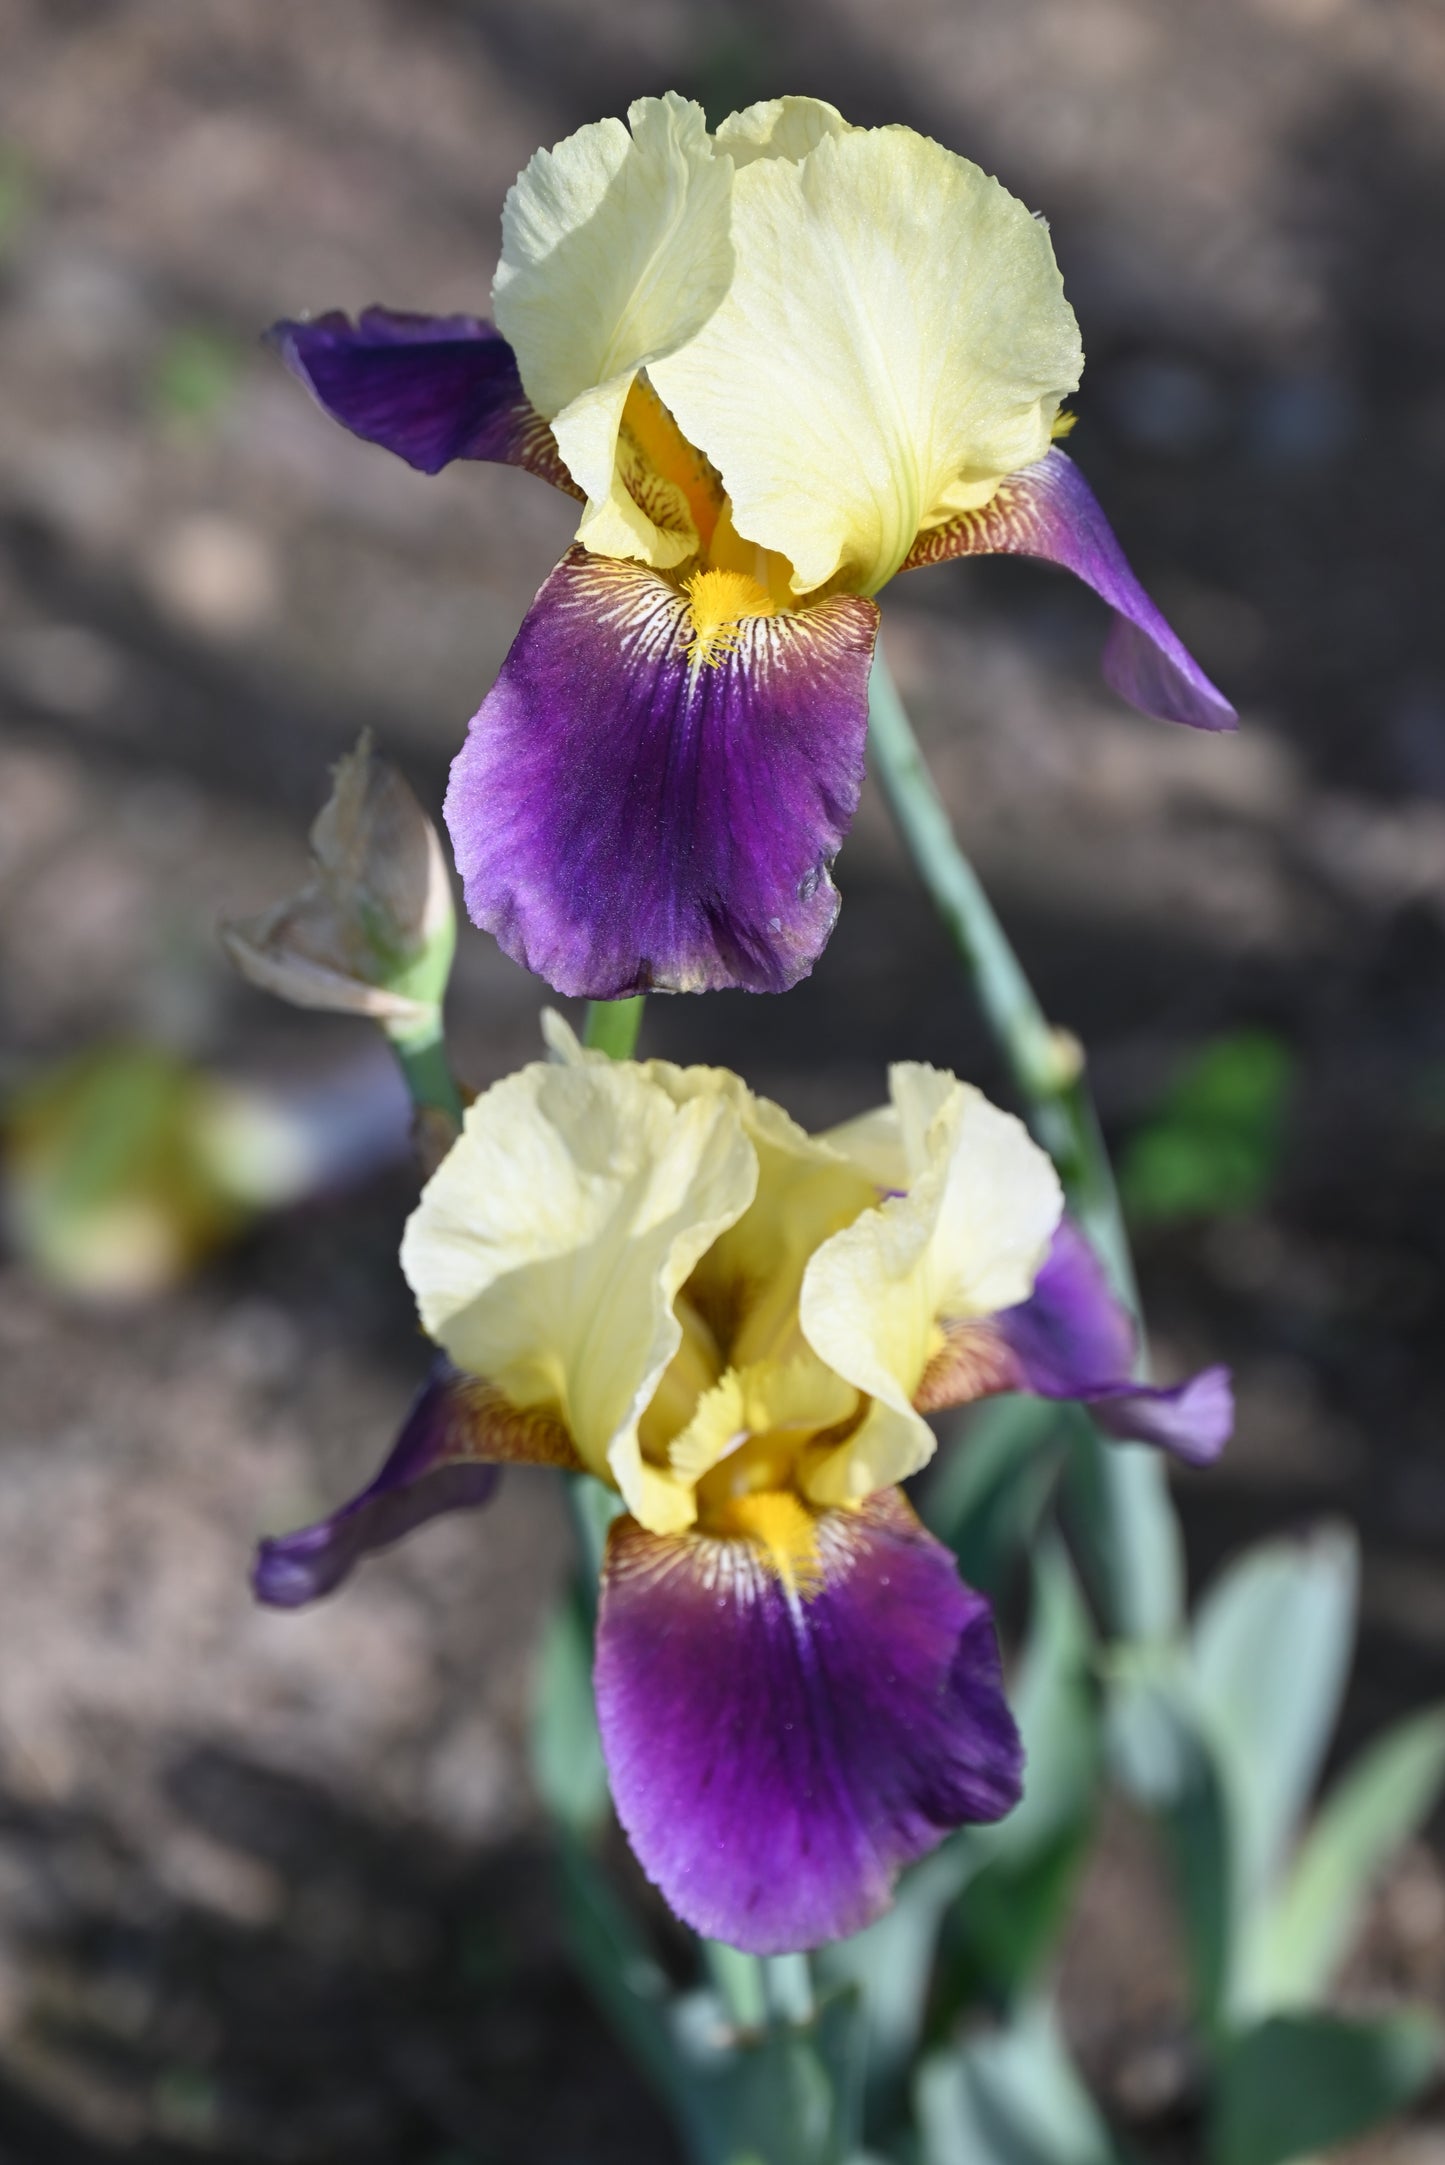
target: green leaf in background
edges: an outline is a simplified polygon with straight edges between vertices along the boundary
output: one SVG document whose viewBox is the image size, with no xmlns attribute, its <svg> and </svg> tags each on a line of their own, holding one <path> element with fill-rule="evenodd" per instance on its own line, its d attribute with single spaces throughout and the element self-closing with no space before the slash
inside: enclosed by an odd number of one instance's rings
<svg viewBox="0 0 1445 2165">
<path fill-rule="evenodd" d="M 1006 2006 L 1028 1988 L 1058 1941 L 1096 1819 L 1101 1752 L 1101 1726 L 1094 1672 L 1095 1632 L 1063 1543 L 1051 1534 L 1035 1553 L 1033 1614 L 1023 1660 L 1011 1697 L 1027 1755 L 1024 1794 L 1020 1807 L 995 1827 L 978 1830 L 974 1842 L 986 1865 L 967 1885 L 949 1917 L 943 1948 L 940 2002 L 945 2019 L 975 1999 Z"/>
<path fill-rule="evenodd" d="M 1290 1048 L 1272 1033 L 1252 1029 L 1217 1038 L 1200 1052 L 1175 1081 L 1155 1118 L 1131 1139 L 1120 1159 L 1119 1182 L 1126 1210 L 1135 1223 L 1164 1222 L 1192 1216 L 1205 1217 L 1254 1209 L 1269 1195 L 1278 1167 L 1295 1064 Z"/>
<path fill-rule="evenodd" d="M 840 2165 L 856 2156 L 861 2134 L 862 2009 L 859 1996 L 851 1990 L 833 1994 L 806 2025 L 774 2021 L 761 2036 L 737 2043 L 716 2066 L 710 2081 L 703 2075 L 704 2112 L 708 2123 L 707 2150 L 723 2165 Z"/>
<path fill-rule="evenodd" d="M 158 419 L 172 427 L 195 433 L 207 431 L 219 421 L 234 397 L 246 360 L 246 352 L 233 338 L 213 327 L 194 325 L 175 329 L 166 340 L 155 361 L 150 384 L 150 403 Z"/>
<path fill-rule="evenodd" d="M 831 1982 L 852 1984 L 862 1994 L 866 2019 L 866 2084 L 872 2116 L 888 2123 L 901 2103 L 900 2087 L 923 2033 L 943 1917 L 985 1859 L 976 1829 L 964 1828 L 902 1877 L 893 1907 L 874 1924 L 852 1938 L 822 1950 L 817 1958 L 820 1973 Z"/>
<path fill-rule="evenodd" d="M 1058 1537 L 1049 1537 L 1035 1556 L 1033 1611 L 1024 1655 L 1011 1696 L 1028 1756 L 1024 1802 L 997 1828 L 963 1830 L 902 1879 L 894 1909 L 855 1940 L 825 1951 L 819 1962 L 826 1977 L 856 1982 L 866 2007 L 870 2130 L 874 2137 L 892 2128 L 905 2101 L 901 2083 L 928 2021 L 935 2029 L 981 1997 L 998 2006 L 1018 1997 L 1056 1944 L 1092 1828 L 1100 1757 L 1100 1725 L 1093 1674 L 1095 1633 L 1066 1553 Z"/>
<path fill-rule="evenodd" d="M 1064 1517 L 1097 1606 L 1111 1636 L 1134 1641 L 1168 1641 L 1182 1626 L 1185 1585 L 1183 1546 L 1161 1453 L 1148 1447 L 1105 1440 L 1081 1407 L 1068 1408 L 1070 1445 L 1063 1492 Z"/>
<path fill-rule="evenodd" d="M 590 1628 L 595 1618 L 597 1597 L 610 1527 L 625 1508 L 618 1493 L 590 1475 L 578 1474 L 567 1478 L 566 1493 L 578 1551 L 578 1562 L 575 1585 L 581 1597 Z"/>
<path fill-rule="evenodd" d="M 1056 1481 L 1069 1443 L 1072 1409 L 1031 1397 L 1004 1395 L 970 1409 L 938 1457 L 919 1501 L 928 1528 L 955 1552 L 966 1582 L 996 1600 L 1033 1537 Z"/>
<path fill-rule="evenodd" d="M 920 2067 L 916 2097 L 923 2165 L 1115 2165 L 1117 2154 L 1108 2131 L 1070 2059 L 1048 2004 L 1039 2002 L 1025 2008 L 1007 2028 L 971 2035 L 950 2050 L 933 2055 Z"/>
<path fill-rule="evenodd" d="M 1367 2020 L 1322 2015 L 1273 2017 L 1238 2037 L 1223 2056 L 1218 2073 L 1210 2150 L 1211 2165 L 1278 2165 L 1324 2152 L 1365 2132 L 1409 2104 L 1429 2082 L 1439 2066 L 1440 2032 L 1434 2018 L 1420 2011 Z"/>
<path fill-rule="evenodd" d="M 1395 1726 L 1365 1750 L 1335 1784 L 1301 1846 L 1280 1898 L 1263 1912 L 1247 1938 L 1240 1988 L 1240 2006 L 1252 2014 L 1312 2004 L 1324 1992 L 1354 1937 L 1370 1886 L 1392 1855 L 1427 1820 L 1445 1781 L 1445 1707 L 1438 1707 Z"/>
<path fill-rule="evenodd" d="M 1052 1533 L 1039 1543 L 1033 1561 L 1033 1607 L 1028 1636 L 1011 1699 L 1026 1751 L 1025 1791 L 1019 1808 L 984 1835 L 985 1846 L 1001 1858 L 1032 1856 L 1092 1814 L 1096 1795 L 1101 1746 L 1098 1698 L 1094 1677 L 1096 1634 L 1063 1541 Z"/>
<path fill-rule="evenodd" d="M 1058 1944 L 1089 1849 L 1091 1826 L 1083 1824 L 1067 1830 L 1025 1858 L 997 1860 L 974 1879 L 945 1923 L 941 1958 L 944 1977 L 939 1999 L 940 2013 L 955 2017 L 974 2004 L 1005 2010 L 1034 1985 Z"/>
<path fill-rule="evenodd" d="M 669 1983 L 630 1914 L 586 1846 L 563 1829 L 559 1830 L 559 1892 L 561 1917 L 572 1958 L 599 2009 L 690 2142 L 695 2157 L 702 2158 L 705 2124 L 698 2121 L 699 2106 L 672 2032 Z"/>
<path fill-rule="evenodd" d="M 850 1989 L 830 1995 L 803 2021 L 773 2016 L 757 2029 L 740 2029 L 717 1993 L 707 1989 L 675 1994 L 631 1915 L 586 1845 L 562 1829 L 559 1846 L 561 1913 L 574 1960 L 599 2008 L 674 2120 L 693 2165 L 856 2165 L 861 2131 L 863 2045 L 859 1996 Z"/>
<path fill-rule="evenodd" d="M 1200 1605 L 1193 1634 L 1193 1675 L 1197 1703 L 1224 1776 L 1242 1902 L 1249 1908 L 1267 1898 L 1318 1779 L 1340 1708 L 1353 1646 L 1358 1574 L 1357 1541 L 1347 1528 L 1325 1526 L 1303 1540 L 1273 1542 L 1255 1547 L 1222 1571 Z"/>
<path fill-rule="evenodd" d="M 592 1625 L 581 1596 L 574 1588 L 554 1611 L 542 1641 L 535 1689 L 532 1731 L 532 1774 L 541 1798 L 551 1818 L 578 1838 L 595 1835 L 606 1824 L 610 1810 L 608 1784 L 597 1725 L 592 1683 Z"/>
<path fill-rule="evenodd" d="M 1237 1942 L 1238 1895 L 1224 1782 L 1210 1736 L 1197 1717 L 1187 1674 L 1169 1650 L 1151 1649 L 1118 1667 L 1108 1705 L 1107 1736 L 1115 1771 L 1124 1789 L 1157 1818 L 1167 1845 L 1179 1897 L 1196 2012 L 1206 2032 L 1217 2032 L 1227 2009 Z"/>
</svg>

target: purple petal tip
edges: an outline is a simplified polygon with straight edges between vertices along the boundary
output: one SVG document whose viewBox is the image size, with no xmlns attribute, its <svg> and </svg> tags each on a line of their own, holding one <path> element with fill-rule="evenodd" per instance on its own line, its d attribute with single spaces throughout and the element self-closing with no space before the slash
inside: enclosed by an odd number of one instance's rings
<svg viewBox="0 0 1445 2165">
<path fill-rule="evenodd" d="M 1167 1450 L 1184 1464 L 1205 1468 L 1219 1458 L 1233 1431 L 1235 1408 L 1231 1374 L 1227 1367 L 1213 1365 L 1174 1387 L 1137 1387 L 1097 1396 L 1088 1402 L 1096 1423 L 1117 1440 L 1147 1443 Z"/>
<path fill-rule="evenodd" d="M 1167 635 L 1167 642 L 1160 638 L 1158 629 L 1149 632 L 1120 614 L 1114 618 L 1104 649 L 1101 667 L 1106 682 L 1126 702 L 1147 715 L 1210 732 L 1232 732 L 1238 729 L 1238 714 L 1159 618 L 1157 623 Z"/>
<path fill-rule="evenodd" d="M 1006 478 L 990 503 L 920 537 L 909 564 L 922 565 L 961 555 L 998 553 L 1029 555 L 1061 566 L 1093 589 L 1115 613 L 1101 663 L 1105 680 L 1122 699 L 1151 716 L 1207 731 L 1229 731 L 1239 725 L 1235 710 L 1199 667 L 1137 580 L 1088 482 L 1069 456 L 1055 445 L 1035 463 Z"/>
<path fill-rule="evenodd" d="M 478 459 L 524 467 L 573 492 L 549 429 L 524 396 L 512 348 L 490 322 L 471 316 L 430 317 L 369 307 L 355 321 L 335 310 L 304 320 L 282 320 L 271 327 L 264 339 L 331 417 L 360 438 L 385 448 L 422 473 L 433 475 L 456 459 Z"/>
<path fill-rule="evenodd" d="M 962 1325 L 936 1370 L 930 1408 L 960 1402 L 991 1390 L 1013 1389 L 1087 1405 L 1098 1426 L 1117 1440 L 1150 1443 L 1197 1467 L 1218 1458 L 1233 1431 L 1234 1405 L 1229 1369 L 1215 1365 L 1174 1386 L 1150 1386 L 1132 1380 L 1137 1345 L 1134 1325 L 1093 1248 L 1075 1222 L 1062 1220 L 1029 1300 L 982 1323 Z"/>
<path fill-rule="evenodd" d="M 355 1497 L 318 1523 L 259 1542 L 252 1570 L 252 1590 L 262 1605 L 287 1609 L 302 1607 L 337 1589 L 365 1556 L 390 1545 L 440 1513 L 483 1506 L 491 1500 L 500 1477 L 500 1467 L 475 1455 L 485 1424 L 487 1400 L 478 1394 L 475 1383 L 438 1358 L 428 1379 L 418 1392 L 380 1473 Z"/>
</svg>

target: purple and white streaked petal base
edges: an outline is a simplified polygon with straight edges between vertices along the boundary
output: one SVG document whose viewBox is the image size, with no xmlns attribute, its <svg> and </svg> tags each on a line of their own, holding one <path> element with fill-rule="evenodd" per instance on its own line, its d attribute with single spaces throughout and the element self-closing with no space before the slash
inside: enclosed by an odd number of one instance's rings
<svg viewBox="0 0 1445 2165">
<path fill-rule="evenodd" d="M 1236 729 L 1237 713 L 1200 669 L 1138 582 L 1088 482 L 1066 453 L 1054 446 L 1038 462 L 1007 478 L 987 505 L 919 536 L 904 570 L 967 554 L 1014 553 L 1044 558 L 1074 573 L 1107 602 L 1115 614 L 1102 662 L 1104 678 L 1123 699 L 1148 715 L 1212 731 Z"/>
<path fill-rule="evenodd" d="M 1001 1818 L 1021 1795 L 1022 1747 L 1003 1695 L 995 1632 L 987 1602 L 960 1582 L 952 1555 L 924 1531 L 897 1490 L 817 1519 L 817 1577 L 803 1593 L 788 1585 L 746 1538 L 651 1535 L 629 1518 L 613 1525 L 604 1568 L 595 1669 L 598 1713 L 614 1801 L 639 1861 L 677 1914 L 696 1931 L 758 1955 L 803 1950 L 858 1931 L 887 1908 L 896 1872 L 960 1824 Z"/>
<path fill-rule="evenodd" d="M 986 1320 L 960 1324 L 947 1332 L 947 1343 L 928 1370 L 915 1401 L 921 1411 L 936 1411 L 996 1392 L 1013 1390 L 1086 1404 L 1098 1425 L 1117 1440 L 1156 1444 L 1192 1466 L 1216 1460 L 1232 1433 L 1234 1407 L 1228 1369 L 1212 1366 L 1175 1387 L 1152 1387 L 1131 1379 L 1137 1345 L 1132 1319 L 1113 1291 L 1100 1260 L 1076 1224 L 1062 1220 L 1029 1300 Z"/>
<path fill-rule="evenodd" d="M 363 439 L 386 448 L 423 473 L 435 474 L 453 460 L 467 458 L 521 466 L 574 495 L 579 494 L 560 460 L 550 428 L 525 397 L 512 348 L 490 322 L 470 316 L 430 317 L 371 307 L 355 321 L 336 310 L 307 321 L 280 321 L 266 336 L 286 364 L 330 416 Z"/>
<path fill-rule="evenodd" d="M 491 1386 L 459 1371 L 440 1356 L 413 1402 L 394 1445 L 377 1477 L 354 1498 L 317 1524 L 259 1543 L 252 1576 L 254 1594 L 264 1605 L 293 1609 L 317 1600 L 341 1584 L 365 1555 L 389 1546 L 438 1514 L 483 1505 L 492 1500 L 504 1461 L 579 1466 L 574 1449 L 555 1422 L 508 1407 Z"/>
<path fill-rule="evenodd" d="M 713 665 L 695 663 L 685 646 L 690 617 L 686 596 L 652 569 L 572 547 L 541 589 L 453 766 L 445 811 L 470 916 L 515 959 L 565 995 L 611 999 L 648 991 L 785 990 L 810 970 L 835 921 L 839 901 L 828 869 L 852 818 L 862 781 L 869 670 L 879 615 L 874 603 L 855 597 L 831 598 L 804 612 L 740 621 L 733 649 Z"/>
</svg>

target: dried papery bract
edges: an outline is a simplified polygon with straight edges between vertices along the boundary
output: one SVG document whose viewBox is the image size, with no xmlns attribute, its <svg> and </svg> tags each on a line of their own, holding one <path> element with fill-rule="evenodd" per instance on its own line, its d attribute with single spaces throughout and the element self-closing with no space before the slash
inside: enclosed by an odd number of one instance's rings
<svg viewBox="0 0 1445 2165">
<path fill-rule="evenodd" d="M 251 918 L 223 924 L 220 935 L 231 959 L 248 981 L 296 1006 L 368 1016 L 399 1036 L 415 1030 L 433 1018 L 445 989 L 456 935 L 447 865 L 436 830 L 398 770 L 373 754 L 368 731 L 335 768 L 331 793 L 310 831 L 314 875 L 296 895 Z"/>
</svg>

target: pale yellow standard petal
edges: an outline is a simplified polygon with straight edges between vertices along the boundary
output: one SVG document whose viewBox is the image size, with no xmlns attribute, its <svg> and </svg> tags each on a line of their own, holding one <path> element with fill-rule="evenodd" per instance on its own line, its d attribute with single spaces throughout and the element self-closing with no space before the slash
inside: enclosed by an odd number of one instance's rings
<svg viewBox="0 0 1445 2165">
<path fill-rule="evenodd" d="M 912 1403 L 927 1364 L 941 1342 L 941 1322 L 988 1315 L 1027 1299 L 1062 1212 L 1062 1195 L 1054 1168 L 1017 1119 L 995 1108 L 974 1088 L 924 1066 L 895 1067 L 890 1080 L 908 1191 L 867 1212 L 821 1247 L 805 1271 L 801 1303 L 802 1332 L 824 1362 L 874 1400 L 864 1423 L 811 1472 L 806 1486 L 817 1502 L 855 1501 L 918 1470 L 932 1453 L 932 1434 Z"/>
<path fill-rule="evenodd" d="M 548 1409 L 562 1421 L 591 1470 L 616 1482 L 633 1513 L 654 1532 L 677 1530 L 691 1522 L 695 1507 L 688 1487 L 641 1458 L 637 1425 L 682 1338 L 673 1302 L 701 1255 L 752 1201 L 758 1163 L 730 1095 L 700 1091 L 681 1105 L 633 1065 L 588 1060 L 569 1065 L 535 1064 L 498 1084 L 468 1109 L 463 1134 L 427 1186 L 405 1232 L 401 1259 L 425 1328 L 459 1366 L 490 1381 L 517 1407 Z"/>
<path fill-rule="evenodd" d="M 799 1302 L 805 1271 L 817 1248 L 876 1202 L 876 1187 L 868 1177 L 821 1139 L 811 1137 L 772 1101 L 754 1097 L 742 1116 L 759 1161 L 758 1189 L 750 1208 L 720 1237 L 701 1262 L 692 1284 L 693 1297 L 725 1339 L 730 1360 L 741 1367 L 792 1359 L 807 1352 L 800 1335 Z"/>
<path fill-rule="evenodd" d="M 739 169 L 761 158 L 783 158 L 796 163 L 811 152 L 827 135 L 847 132 L 849 125 L 837 109 L 825 101 L 799 96 L 787 96 L 758 103 L 728 117 L 715 133 L 718 147 L 728 152 Z"/>
<path fill-rule="evenodd" d="M 909 1171 L 897 1106 L 890 1104 L 872 1109 L 826 1132 L 821 1139 L 854 1165 L 882 1191 L 901 1191 L 908 1186 Z"/>
<path fill-rule="evenodd" d="M 995 1106 L 973 1086 L 923 1064 L 900 1063 L 890 1071 L 890 1094 L 898 1111 L 912 1187 L 942 1167 L 945 1177 L 929 1254 L 939 1316 L 952 1321 L 992 1314 L 1027 1300 L 1063 1211 L 1063 1194 L 1054 1165 L 1017 1117 Z"/>
<path fill-rule="evenodd" d="M 738 264 L 726 296 L 690 338 L 651 368 L 651 379 L 683 429 L 721 471 L 740 534 L 791 561 L 798 595 L 838 579 L 845 590 L 872 594 L 902 565 L 919 531 L 956 509 L 985 503 L 1002 478 L 1044 455 L 1061 399 L 1077 385 L 1082 363 L 1079 338 L 1044 225 L 979 167 L 905 128 L 825 132 L 803 159 L 759 155 L 736 175 L 731 223 Z"/>
<path fill-rule="evenodd" d="M 757 1191 L 747 1211 L 723 1233 L 701 1261 L 688 1289 L 690 1300 L 706 1319 L 730 1366 L 745 1367 L 804 1353 L 798 1332 L 798 1303 L 805 1267 L 819 1245 L 877 1201 L 877 1185 L 868 1169 L 853 1162 L 825 1137 L 811 1137 L 775 1102 L 758 1096 L 732 1071 L 652 1060 L 639 1070 L 681 1104 L 699 1095 L 728 1097 L 759 1160 Z M 607 1056 L 582 1049 L 567 1023 L 554 1011 L 546 1010 L 541 1024 L 552 1057 L 567 1062 L 596 1062 Z"/>
<path fill-rule="evenodd" d="M 627 489 L 628 472 L 616 457 L 627 397 L 639 372 L 687 341 L 705 323 L 727 290 L 734 263 L 729 232 L 733 161 L 715 150 L 700 106 L 673 94 L 634 102 L 627 127 L 614 118 L 595 123 L 534 156 L 510 192 L 504 208 L 502 257 L 492 292 L 496 322 L 514 348 L 527 397 L 549 421 L 567 469 L 589 498 L 577 539 L 598 553 L 635 557 L 664 569 L 694 553 L 698 538 L 676 524 L 658 525 Z"/>
</svg>

